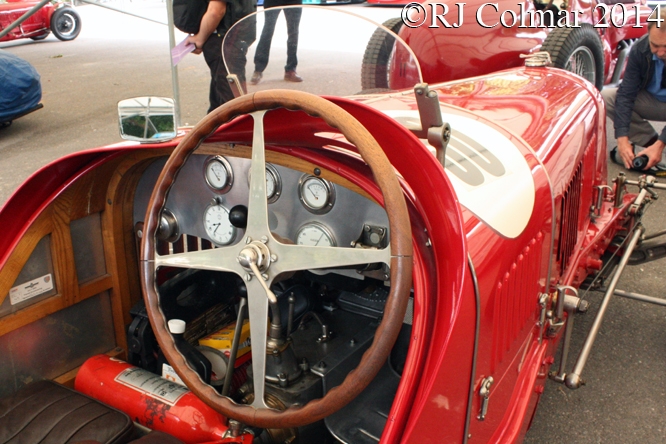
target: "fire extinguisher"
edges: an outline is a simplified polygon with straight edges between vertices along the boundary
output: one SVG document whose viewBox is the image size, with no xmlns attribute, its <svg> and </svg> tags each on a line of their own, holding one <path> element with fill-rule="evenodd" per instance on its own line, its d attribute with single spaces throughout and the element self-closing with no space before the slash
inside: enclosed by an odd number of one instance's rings
<svg viewBox="0 0 666 444">
<path fill-rule="evenodd" d="M 121 360 L 104 355 L 98 355 L 87 360 L 80 369 L 75 380 L 75 389 L 85 394 L 127 413 L 134 421 L 153 430 L 159 430 L 170 434 L 187 444 L 195 444 L 217 442 L 234 442 L 252 444 L 252 435 L 245 434 L 230 440 L 224 436 L 228 429 L 226 418 L 205 404 L 187 388 L 148 371 L 131 365 Z"/>
</svg>

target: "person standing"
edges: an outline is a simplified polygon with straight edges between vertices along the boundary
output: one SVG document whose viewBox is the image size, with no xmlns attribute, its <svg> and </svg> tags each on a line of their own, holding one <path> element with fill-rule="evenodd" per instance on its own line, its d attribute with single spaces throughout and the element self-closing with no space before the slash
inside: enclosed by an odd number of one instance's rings
<svg viewBox="0 0 666 444">
<path fill-rule="evenodd" d="M 660 169 L 666 169 L 662 157 L 666 141 L 666 127 L 659 135 L 648 121 L 666 121 L 666 70 L 665 66 L 666 56 L 666 21 L 660 22 L 649 21 L 648 26 L 648 34 L 639 39 L 632 47 L 622 81 L 619 88 L 608 88 L 601 91 L 606 105 L 607 116 L 614 122 L 615 136 L 618 143 L 617 148 L 611 151 L 611 158 L 618 163 L 623 163 L 626 168 L 630 168 L 636 155 L 648 155 L 648 161 L 645 170 L 656 166 Z M 661 19 L 666 19 L 666 6 L 662 6 L 659 11 Z M 638 153 L 634 153 L 634 144 L 646 147 Z M 652 18 L 659 17 L 653 13 Z"/>
<path fill-rule="evenodd" d="M 209 113 L 224 103 L 233 99 L 234 95 L 227 80 L 227 72 L 222 55 L 222 42 L 227 31 L 239 20 L 251 13 L 256 11 L 256 0 L 209 0 L 207 9 L 201 20 L 199 32 L 188 37 L 187 41 L 195 46 L 194 54 L 203 54 L 211 73 L 211 79 L 209 96 L 210 106 L 207 113 Z M 238 54 L 239 58 L 244 60 L 245 54 Z M 244 84 L 244 78 L 238 78 Z"/>
<path fill-rule="evenodd" d="M 254 56 L 255 70 L 250 81 L 250 83 L 255 85 L 259 83 L 269 60 L 270 48 L 276 24 L 280 11 L 269 9 L 280 6 L 302 5 L 302 0 L 264 0 L 265 16 L 265 21 L 259 42 Z M 297 56 L 297 51 L 299 32 L 299 26 L 302 13 L 302 8 L 286 8 L 281 10 L 284 12 L 287 28 L 288 35 L 287 42 L 287 61 L 285 68 L 284 80 L 294 82 L 302 82 L 303 80 L 296 72 L 296 68 L 298 63 Z"/>
</svg>

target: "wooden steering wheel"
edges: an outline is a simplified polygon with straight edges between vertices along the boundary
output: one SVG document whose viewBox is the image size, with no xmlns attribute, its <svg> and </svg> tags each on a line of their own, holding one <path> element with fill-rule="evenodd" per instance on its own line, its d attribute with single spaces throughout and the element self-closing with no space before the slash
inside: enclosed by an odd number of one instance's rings
<svg viewBox="0 0 666 444">
<path fill-rule="evenodd" d="M 264 428 L 285 428 L 302 426 L 319 420 L 337 411 L 358 395 L 376 375 L 388 357 L 401 328 L 412 283 L 413 250 L 410 223 L 402 190 L 393 168 L 375 139 L 355 118 L 338 106 L 320 97 L 299 91 L 273 90 L 243 96 L 228 102 L 209 114 L 186 135 L 170 156 L 157 181 L 148 205 L 141 245 L 141 283 L 147 310 L 153 330 L 163 353 L 187 386 L 208 405 L 223 415 L 249 425 Z M 370 263 L 388 263 L 391 271 L 391 288 L 383 319 L 376 332 L 373 342 L 356 369 L 349 373 L 341 385 L 331 390 L 322 398 L 281 411 L 270 409 L 264 401 L 269 300 L 271 293 L 267 291 L 276 276 L 289 271 L 346 266 Z M 339 129 L 349 142 L 353 143 L 370 168 L 383 195 L 390 226 L 390 247 L 383 249 L 364 249 L 302 246 L 280 243 L 269 230 L 265 175 L 265 156 L 263 118 L 267 111 L 280 107 L 292 110 L 301 110 L 312 116 L 320 117 L 331 126 Z M 240 405 L 221 395 L 212 387 L 204 383 L 176 348 L 160 306 L 156 283 L 156 270 L 163 266 L 235 272 L 241 276 L 254 272 L 254 277 L 246 283 L 251 335 L 253 375 L 255 396 L 252 405 Z M 244 240 L 234 245 L 221 248 L 161 256 L 155 252 L 156 233 L 169 190 L 183 164 L 199 145 L 222 124 L 244 114 L 250 114 L 254 120 L 250 189 L 248 205 L 248 220 Z M 262 280 L 256 271 L 264 275 Z"/>
</svg>

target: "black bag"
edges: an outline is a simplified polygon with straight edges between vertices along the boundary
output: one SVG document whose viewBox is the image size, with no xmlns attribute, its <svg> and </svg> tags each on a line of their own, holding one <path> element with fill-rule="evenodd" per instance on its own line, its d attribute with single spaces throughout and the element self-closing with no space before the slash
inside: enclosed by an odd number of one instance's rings
<svg viewBox="0 0 666 444">
<path fill-rule="evenodd" d="M 205 0 L 173 0 L 173 15 L 175 27 L 181 31 L 190 34 L 197 34 L 199 31 L 201 20 L 207 9 L 209 3 Z"/>
</svg>

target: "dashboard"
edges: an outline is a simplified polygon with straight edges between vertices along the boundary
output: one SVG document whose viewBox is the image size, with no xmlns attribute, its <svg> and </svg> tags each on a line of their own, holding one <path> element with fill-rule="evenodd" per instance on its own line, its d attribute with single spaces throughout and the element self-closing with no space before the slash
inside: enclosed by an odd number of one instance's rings
<svg viewBox="0 0 666 444">
<path fill-rule="evenodd" d="M 266 163 L 266 176 L 269 225 L 272 232 L 298 245 L 383 248 L 389 243 L 388 218 L 383 207 L 366 197 L 341 185 L 342 180 L 335 180 L 336 176 L 315 166 L 298 170 L 272 163 Z M 236 222 L 248 208 L 250 159 L 225 155 L 192 154 L 180 172 L 171 189 L 163 212 L 158 237 L 174 243 L 184 234 L 207 241 L 218 247 L 236 244 L 243 239 L 244 231 L 243 224 Z M 147 167 L 140 178 L 134 199 L 133 216 L 135 227 L 143 221 L 153 188 L 167 160 L 167 156 L 159 158 Z"/>
</svg>

